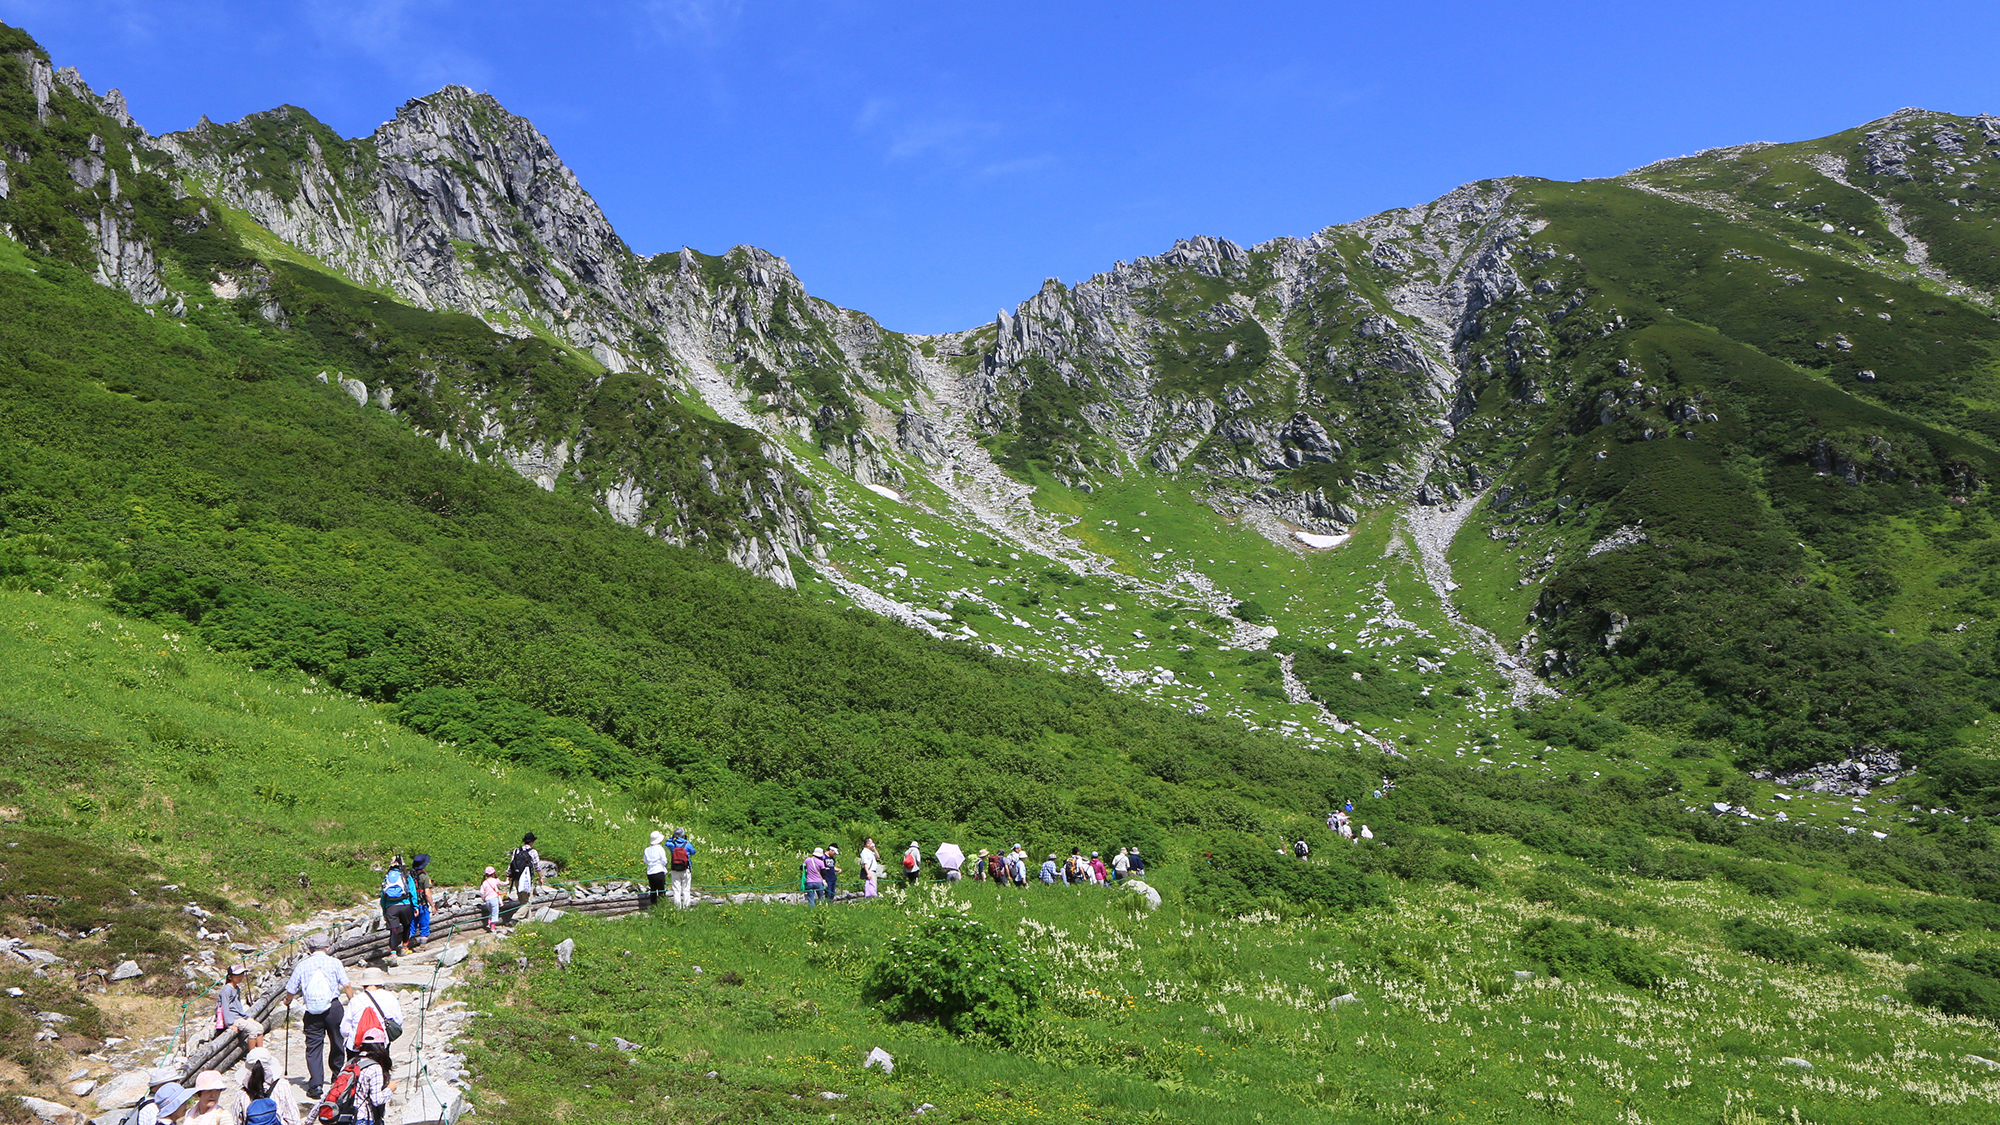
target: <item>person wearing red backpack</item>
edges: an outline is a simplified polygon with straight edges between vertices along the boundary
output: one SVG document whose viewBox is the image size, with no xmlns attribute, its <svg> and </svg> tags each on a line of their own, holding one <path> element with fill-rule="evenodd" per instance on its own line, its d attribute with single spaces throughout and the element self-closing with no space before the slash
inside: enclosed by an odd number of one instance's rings
<svg viewBox="0 0 2000 1125">
<path fill-rule="evenodd" d="M 696 851 L 687 838 L 685 830 L 677 827 L 667 844 L 668 864 L 672 887 L 672 897 L 676 907 L 685 909 L 694 906 L 691 878 L 692 874 L 692 860 Z"/>
<path fill-rule="evenodd" d="M 364 1033 L 358 1054 L 359 1068 L 354 1096 L 354 1125 L 375 1125 L 385 1120 L 388 1099 L 395 1089 L 387 1033 L 379 1028 L 372 1028 Z"/>
</svg>

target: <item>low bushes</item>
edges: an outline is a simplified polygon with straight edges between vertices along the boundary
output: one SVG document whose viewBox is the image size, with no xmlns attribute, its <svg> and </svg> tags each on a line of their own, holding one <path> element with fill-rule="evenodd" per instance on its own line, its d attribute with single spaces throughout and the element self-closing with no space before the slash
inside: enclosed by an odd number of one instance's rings
<svg viewBox="0 0 2000 1125">
<path fill-rule="evenodd" d="M 1780 963 L 1819 967 L 1831 971 L 1855 971 L 1861 968 L 1860 962 L 1844 950 L 1830 946 L 1825 940 L 1808 935 L 1803 935 L 1784 927 L 1768 925 L 1740 916 L 1722 923 L 1724 941 L 1734 950 Z"/>
<path fill-rule="evenodd" d="M 1667 961 L 1645 951 L 1634 940 L 1590 923 L 1575 923 L 1542 918 L 1521 929 L 1516 936 L 1524 952 L 1535 959 L 1554 976 L 1565 977 L 1610 979 L 1636 988 L 1649 989 L 1661 984 L 1675 970 Z"/>
<path fill-rule="evenodd" d="M 894 1020 L 932 1020 L 958 1035 L 978 1033 L 1008 1042 L 1028 1023 L 1045 990 L 1042 976 L 1030 965 L 1012 955 L 1006 938 L 977 920 L 955 914 L 925 920 L 913 932 L 890 940 L 883 956 L 868 970 L 862 996 Z"/>
</svg>

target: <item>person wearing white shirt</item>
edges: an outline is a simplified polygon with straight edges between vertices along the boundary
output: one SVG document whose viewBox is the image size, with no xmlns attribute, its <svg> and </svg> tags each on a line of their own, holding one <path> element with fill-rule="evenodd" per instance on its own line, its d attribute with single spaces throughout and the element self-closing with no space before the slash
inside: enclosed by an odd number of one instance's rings
<svg viewBox="0 0 2000 1125">
<path fill-rule="evenodd" d="M 342 1046 L 351 1051 L 358 1049 L 365 1016 L 372 1012 L 379 1024 L 387 1032 L 390 1022 L 401 1024 L 403 1015 L 397 995 L 383 986 L 387 983 L 386 973 L 376 969 L 362 969 L 355 974 L 357 985 L 351 983 L 346 990 L 346 1001 L 340 1029 Z"/>
<path fill-rule="evenodd" d="M 649 906 L 654 905 L 665 892 L 669 865 L 668 854 L 664 846 L 665 834 L 656 830 L 651 833 L 650 842 L 643 855 L 649 888 Z"/>
</svg>

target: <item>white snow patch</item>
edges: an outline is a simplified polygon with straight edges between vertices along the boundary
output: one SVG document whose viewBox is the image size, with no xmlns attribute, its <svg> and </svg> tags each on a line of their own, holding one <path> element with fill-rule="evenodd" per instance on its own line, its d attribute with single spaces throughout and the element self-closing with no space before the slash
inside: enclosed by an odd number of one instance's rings
<svg viewBox="0 0 2000 1125">
<path fill-rule="evenodd" d="M 1349 540 L 1352 536 L 1347 534 L 1337 535 L 1324 535 L 1314 534 L 1303 531 L 1293 531 L 1293 537 L 1305 546 L 1316 549 L 1328 549 L 1339 546 Z"/>
</svg>

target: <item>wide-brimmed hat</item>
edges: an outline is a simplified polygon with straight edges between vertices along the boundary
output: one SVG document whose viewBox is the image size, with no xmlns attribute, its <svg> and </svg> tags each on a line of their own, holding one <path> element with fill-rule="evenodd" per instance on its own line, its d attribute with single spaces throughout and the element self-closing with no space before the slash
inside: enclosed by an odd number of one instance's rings
<svg viewBox="0 0 2000 1125">
<path fill-rule="evenodd" d="M 662 843 L 665 837 L 662 832 L 655 830 L 650 834 L 651 843 L 656 844 Z"/>
<path fill-rule="evenodd" d="M 813 850 L 812 856 L 824 858 L 825 854 L 825 849 L 822 847 L 815 847 Z"/>
<path fill-rule="evenodd" d="M 353 984 L 362 987 L 373 985 L 380 985 L 388 983 L 388 976 L 385 971 L 371 967 L 357 970 L 352 975 L 351 979 Z"/>
<path fill-rule="evenodd" d="M 414 857 L 413 866 L 419 869 L 426 867 L 430 859 L 429 854 L 419 854 Z"/>
<path fill-rule="evenodd" d="M 158 1089 L 153 1096 L 160 1118 L 170 1117 L 193 1097 L 193 1092 L 176 1081 L 169 1081 Z"/>
<path fill-rule="evenodd" d="M 194 1090 L 197 1093 L 213 1091 L 223 1091 L 226 1087 L 226 1083 L 220 1071 L 210 1069 L 201 1071 L 196 1079 Z"/>
<path fill-rule="evenodd" d="M 980 848 L 978 854 L 979 856 L 984 857 L 989 855 L 988 849 Z"/>
</svg>

